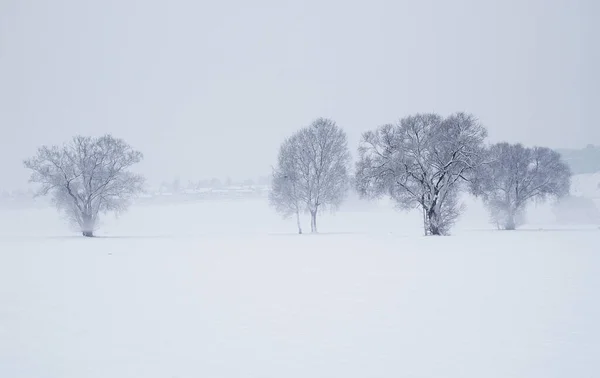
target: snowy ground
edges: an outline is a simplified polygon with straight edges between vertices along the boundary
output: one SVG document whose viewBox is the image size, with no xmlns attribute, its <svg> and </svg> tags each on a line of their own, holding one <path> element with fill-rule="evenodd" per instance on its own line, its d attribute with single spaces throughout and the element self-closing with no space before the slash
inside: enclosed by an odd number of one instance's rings
<svg viewBox="0 0 600 378">
<path fill-rule="evenodd" d="M 451 238 L 420 237 L 419 214 L 400 214 L 384 208 L 343 212 L 321 219 L 321 235 L 294 235 L 294 221 L 282 222 L 262 200 L 138 207 L 118 220 L 107 219 L 97 239 L 83 239 L 68 232 L 53 210 L 14 210 L 0 212 L 0 377 L 66 378 L 301 377 L 517 377 L 600 377 L 600 229 L 595 225 L 559 229 L 544 221 L 544 209 L 530 216 L 531 225 L 517 232 L 497 232 L 485 224 L 485 212 L 472 206 Z"/>
</svg>

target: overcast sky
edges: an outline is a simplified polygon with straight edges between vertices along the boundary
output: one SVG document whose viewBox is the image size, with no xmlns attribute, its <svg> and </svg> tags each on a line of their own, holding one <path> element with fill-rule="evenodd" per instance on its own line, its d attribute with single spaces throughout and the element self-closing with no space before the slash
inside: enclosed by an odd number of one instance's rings
<svg viewBox="0 0 600 378">
<path fill-rule="evenodd" d="M 320 116 L 331 117 L 348 132 L 354 154 L 361 132 L 412 113 L 433 111 L 445 114 L 459 110 L 474 113 L 488 128 L 492 142 L 503 140 L 555 147 L 582 147 L 589 143 L 600 144 L 600 123 L 591 113 L 600 107 L 599 85 L 600 7 L 595 0 L 344 1 L 295 0 L 165 1 L 0 0 L 0 173 L 0 187 L 23 187 L 29 175 L 21 164 L 41 144 L 60 144 L 75 134 L 98 135 L 109 133 L 123 138 L 146 155 L 140 169 L 153 183 L 162 180 L 219 177 L 247 178 L 269 173 L 281 139 Z"/>
</svg>

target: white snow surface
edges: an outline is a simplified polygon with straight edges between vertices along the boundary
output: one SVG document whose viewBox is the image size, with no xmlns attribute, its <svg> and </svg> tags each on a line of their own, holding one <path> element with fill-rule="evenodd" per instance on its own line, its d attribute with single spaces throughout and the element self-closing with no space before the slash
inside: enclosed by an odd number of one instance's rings
<svg viewBox="0 0 600 378">
<path fill-rule="evenodd" d="M 281 221 L 262 200 L 201 202 L 172 205 L 138 206 L 119 219 L 106 218 L 95 239 L 86 239 L 70 232 L 53 209 L 0 210 L 0 378 L 70 378 L 299 377 L 461 377 L 535 378 L 600 376 L 600 230 L 596 224 L 560 229 L 547 220 L 548 210 L 538 209 L 529 215 L 530 224 L 515 232 L 493 231 L 482 208 L 473 203 L 451 237 L 422 237 L 419 213 L 405 214 L 392 211 L 386 204 L 354 211 L 347 209 L 321 218 L 319 235 L 295 235 L 294 221 Z"/>
</svg>

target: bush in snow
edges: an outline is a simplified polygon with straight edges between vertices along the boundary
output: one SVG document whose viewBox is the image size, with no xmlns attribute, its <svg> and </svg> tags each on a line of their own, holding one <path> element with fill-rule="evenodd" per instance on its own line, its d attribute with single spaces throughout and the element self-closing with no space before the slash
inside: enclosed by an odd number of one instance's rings
<svg viewBox="0 0 600 378">
<path fill-rule="evenodd" d="M 555 203 L 553 207 L 553 211 L 556 218 L 557 222 L 564 224 L 600 224 L 600 210 L 593 199 L 580 196 L 565 196 Z"/>
</svg>

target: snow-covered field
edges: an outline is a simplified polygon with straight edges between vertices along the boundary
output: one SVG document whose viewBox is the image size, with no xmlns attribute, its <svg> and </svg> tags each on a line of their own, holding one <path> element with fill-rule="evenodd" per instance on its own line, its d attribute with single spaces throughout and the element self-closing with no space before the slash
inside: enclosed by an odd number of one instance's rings
<svg viewBox="0 0 600 378">
<path fill-rule="evenodd" d="M 323 216 L 319 235 L 294 235 L 294 221 L 281 221 L 262 200 L 137 206 L 119 219 L 106 218 L 96 239 L 84 239 L 70 232 L 52 209 L 0 211 L 0 377 L 64 378 L 303 377 L 496 377 L 501 378 L 600 377 L 600 229 L 595 225 L 559 228 L 546 221 L 548 212 L 542 208 L 529 214 L 530 225 L 517 232 L 497 232 L 487 224 L 484 210 L 472 205 L 451 237 L 421 237 L 420 215 L 397 213 L 383 206 Z"/>
</svg>

